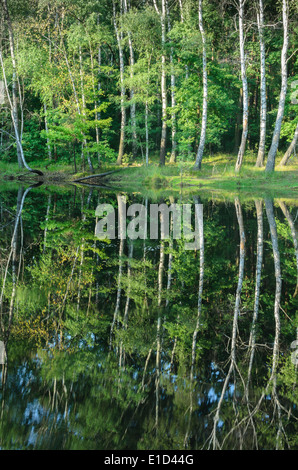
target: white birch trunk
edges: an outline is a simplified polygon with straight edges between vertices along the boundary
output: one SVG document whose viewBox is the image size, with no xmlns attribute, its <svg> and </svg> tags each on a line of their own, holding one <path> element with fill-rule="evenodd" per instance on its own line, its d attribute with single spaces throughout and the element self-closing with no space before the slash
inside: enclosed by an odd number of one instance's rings
<svg viewBox="0 0 298 470">
<path fill-rule="evenodd" d="M 13 125 L 15 134 L 16 144 L 17 142 L 17 147 L 20 153 L 20 156 L 22 164 L 21 167 L 25 167 L 28 171 L 35 173 L 36 173 L 41 176 L 44 174 L 42 172 L 38 170 L 34 170 L 30 168 L 25 159 L 23 148 L 20 135 L 19 133 L 18 122 L 16 119 L 15 112 L 15 108 L 12 100 L 10 94 L 8 86 L 4 64 L 3 59 L 2 52 L 0 49 L 0 62 L 1 64 L 4 83 L 5 90 L 9 104 L 11 115 Z M 18 160 L 19 158 L 19 153 L 18 155 Z"/>
<path fill-rule="evenodd" d="M 99 128 L 97 123 L 100 119 L 100 113 L 101 112 L 97 111 L 97 108 L 100 104 L 100 99 L 98 98 L 94 98 L 94 103 L 94 107 L 95 113 L 94 118 L 96 122 L 95 131 L 96 139 L 96 143 L 99 149 L 100 135 Z M 94 60 L 93 55 L 92 46 L 89 39 L 90 58 L 91 62 L 92 79 L 94 96 L 95 97 L 96 93 L 96 89 L 95 84 L 96 83 L 94 75 Z M 98 61 L 98 74 L 100 74 L 101 64 L 101 47 L 99 44 L 98 49 L 98 53 L 97 57 Z M 97 152 L 98 166 L 100 166 L 100 154 L 99 150 Z M 99 80 L 98 79 L 97 87 L 98 93 L 100 90 L 101 85 Z M 97 26 L 99 23 L 99 18 L 97 18 Z"/>
<path fill-rule="evenodd" d="M 176 131 L 176 115 L 175 111 L 176 101 L 175 93 L 176 79 L 174 71 L 174 66 L 173 55 L 174 51 L 172 47 L 171 49 L 170 59 L 171 69 L 171 103 L 172 111 L 171 115 L 172 125 L 172 150 L 170 159 L 170 163 L 175 163 L 176 161 L 177 152 Z M 168 5 L 168 2 L 166 2 L 167 15 L 168 21 L 168 30 L 170 33 L 171 29 L 171 25 L 170 16 Z"/>
<path fill-rule="evenodd" d="M 84 82 L 83 69 L 82 54 L 81 45 L 79 48 L 79 52 L 80 72 L 81 86 L 82 106 L 82 114 L 86 120 L 86 102 L 85 97 Z M 92 163 L 89 152 L 87 152 L 87 158 L 89 169 L 93 174 L 93 170 L 94 171 Z M 85 137 L 83 142 L 86 149 L 87 146 L 87 141 Z"/>
<path fill-rule="evenodd" d="M 239 32 L 240 50 L 241 72 L 242 83 L 243 93 L 243 120 L 242 136 L 235 169 L 236 173 L 240 171 L 243 161 L 246 145 L 248 133 L 248 118 L 249 106 L 248 85 L 246 71 L 245 50 L 244 27 L 244 7 L 246 0 L 239 0 Z"/>
<path fill-rule="evenodd" d="M 201 131 L 200 142 L 197 153 L 195 165 L 194 168 L 200 170 L 205 146 L 206 135 L 207 125 L 208 103 L 208 85 L 207 66 L 206 43 L 206 39 L 203 21 L 202 0 L 199 0 L 199 26 L 202 39 L 203 51 L 203 107 L 202 116 Z"/>
<path fill-rule="evenodd" d="M 97 86 L 98 94 L 98 99 L 95 105 L 97 108 L 100 107 L 101 103 L 100 93 L 101 91 L 101 80 L 100 82 L 101 67 L 102 61 L 101 46 L 99 46 L 98 49 L 97 59 L 98 61 L 98 82 Z M 98 146 L 100 142 L 100 131 L 98 126 L 96 126 L 96 140 Z M 98 122 L 101 120 L 101 115 L 100 111 L 97 111 L 95 118 Z M 101 163 L 101 157 L 99 149 L 97 153 L 98 160 L 98 164 L 100 167 Z"/>
<path fill-rule="evenodd" d="M 137 143 L 136 120 L 136 104 L 133 102 L 134 98 L 134 89 L 132 85 L 134 76 L 134 68 L 135 62 L 133 45 L 132 41 L 131 30 L 128 33 L 128 40 L 130 56 L 130 77 L 131 81 L 130 96 L 131 103 L 130 106 L 130 110 L 132 130 L 132 145 L 133 153 L 134 157 L 137 156 Z M 124 2 L 124 12 L 127 13 L 128 9 L 127 0 L 123 0 Z"/>
<path fill-rule="evenodd" d="M 161 74 L 161 88 L 162 110 L 162 130 L 161 134 L 160 155 L 160 165 L 163 166 L 165 165 L 166 148 L 167 128 L 166 116 L 167 104 L 166 74 L 166 57 L 165 53 L 166 31 L 166 0 L 162 0 L 162 11 L 160 16 L 161 20 L 162 36 L 162 60 L 161 69 L 162 67 Z"/>
<path fill-rule="evenodd" d="M 264 29 L 264 9 L 263 0 L 259 0 L 259 10 L 257 14 L 258 28 L 259 32 L 260 54 L 260 62 L 261 82 L 260 89 L 261 99 L 260 122 L 260 137 L 258 153 L 256 164 L 257 167 L 261 167 L 264 166 L 265 153 L 266 135 L 267 106 L 266 91 L 266 56 L 265 52 Z"/>
<path fill-rule="evenodd" d="M 266 167 L 266 172 L 270 172 L 274 171 L 275 167 L 275 162 L 279 144 L 281 128 L 284 114 L 285 105 L 287 89 L 287 84 L 288 80 L 287 75 L 287 57 L 289 42 L 288 20 L 289 10 L 288 0 L 283 0 L 283 30 L 284 34 L 283 45 L 281 56 L 281 89 L 278 109 L 275 127 L 272 140 L 271 146 L 268 155 Z"/>
<path fill-rule="evenodd" d="M 259 309 L 259 304 L 261 289 L 260 290 L 261 284 L 261 279 L 263 259 L 264 245 L 264 239 L 263 216 L 263 206 L 262 201 L 255 201 L 256 210 L 258 227 L 257 238 L 257 250 L 256 273 L 255 298 L 254 306 L 253 323 L 252 330 L 254 330 L 256 322 L 258 317 Z M 249 343 L 252 348 L 252 335 Z"/>
<path fill-rule="evenodd" d="M 164 216 L 162 212 L 160 215 L 161 232 L 160 253 L 160 257 L 158 271 L 158 316 L 157 320 L 156 341 L 156 372 L 155 385 L 156 389 L 155 392 L 156 396 L 155 411 L 155 424 L 156 430 L 158 430 L 159 418 L 159 404 L 160 400 L 159 393 L 160 384 L 161 368 L 161 332 L 162 320 L 161 316 L 162 310 L 162 296 L 163 280 L 165 257 L 165 245 L 163 228 L 164 226 Z"/>
<path fill-rule="evenodd" d="M 5 89 L 9 103 L 11 113 L 12 121 L 14 129 L 17 146 L 17 155 L 19 167 L 21 168 L 25 167 L 28 171 L 43 175 L 43 173 L 38 170 L 32 170 L 26 162 L 23 150 L 22 143 L 22 130 L 20 131 L 19 127 L 18 104 L 18 94 L 20 91 L 18 83 L 17 74 L 17 66 L 16 61 L 13 30 L 11 22 L 8 8 L 7 4 L 7 0 L 3 0 L 3 7 L 8 27 L 9 35 L 9 41 L 10 51 L 12 63 L 13 72 L 12 87 L 12 97 L 10 96 L 3 59 L 2 52 L 0 49 L 0 60 L 2 69 L 4 84 Z M 22 119 L 23 122 L 23 116 Z"/>
<path fill-rule="evenodd" d="M 118 166 L 122 164 L 122 159 L 124 154 L 125 134 L 126 119 L 125 100 L 125 96 L 124 73 L 124 59 L 122 43 L 122 33 L 120 33 L 117 25 L 116 14 L 116 10 L 115 3 L 113 0 L 113 17 L 114 27 L 116 35 L 119 53 L 120 71 L 121 100 L 121 119 L 120 138 L 118 155 L 117 162 Z"/>
<path fill-rule="evenodd" d="M 15 55 L 14 36 L 7 3 L 7 0 L 3 0 L 4 13 L 6 18 L 8 28 L 9 36 L 9 43 L 13 73 L 12 78 L 12 100 L 11 98 L 12 106 L 12 110 L 14 129 L 16 135 L 17 147 L 17 155 L 19 168 L 23 168 L 25 166 L 23 160 L 23 151 L 21 142 L 21 138 L 19 125 L 18 104 L 18 93 L 17 70 L 16 59 Z"/>
<path fill-rule="evenodd" d="M 148 103 L 149 98 L 149 94 L 150 76 L 151 53 L 148 60 L 148 70 L 147 89 L 147 94 L 145 106 L 145 126 L 146 146 L 146 158 L 145 156 L 146 162 L 146 166 L 150 165 L 149 164 L 149 101 Z"/>
<path fill-rule="evenodd" d="M 199 203 L 198 198 L 193 198 L 196 205 L 196 216 L 198 221 L 199 233 L 199 241 L 200 259 L 199 282 L 198 303 L 197 316 L 197 320 L 195 329 L 193 334 L 192 347 L 192 353 L 191 370 L 190 377 L 191 383 L 194 378 L 194 370 L 196 355 L 196 350 L 197 338 L 199 330 L 201 318 L 202 306 L 203 287 L 204 281 L 204 228 L 203 209 L 203 205 Z"/>
<path fill-rule="evenodd" d="M 276 223 L 274 215 L 274 211 L 273 202 L 271 199 L 265 199 L 265 204 L 267 217 L 269 225 L 272 245 L 275 273 L 276 284 L 275 293 L 274 313 L 275 323 L 275 336 L 273 350 L 273 357 L 270 381 L 275 380 L 276 372 L 278 364 L 279 352 L 280 330 L 281 326 L 280 321 L 280 305 L 282 286 L 282 280 L 281 265 L 279 249 L 278 244 L 278 236 Z"/>
<path fill-rule="evenodd" d="M 146 166 L 150 165 L 149 164 L 149 135 L 148 120 L 148 116 L 149 112 L 148 107 L 148 101 L 146 101 L 145 108 L 145 125 L 146 143 Z"/>
<path fill-rule="evenodd" d="M 118 273 L 117 288 L 116 303 L 113 318 L 110 331 L 110 349 L 112 348 L 112 344 L 113 334 L 115 326 L 118 321 L 120 306 L 121 297 L 122 289 L 123 261 L 124 249 L 124 233 L 126 225 L 126 216 L 125 207 L 126 201 L 125 197 L 119 194 L 117 195 L 118 211 L 118 217 L 120 234 L 117 235 L 120 236 L 119 251 L 119 255 L 118 259 L 119 267 Z"/>
<path fill-rule="evenodd" d="M 236 295 L 232 331 L 231 342 L 230 365 L 224 381 L 222 391 L 217 406 L 214 418 L 212 435 L 213 449 L 215 450 L 218 446 L 217 432 L 221 409 L 229 382 L 236 365 L 236 343 L 238 328 L 238 321 L 240 308 L 241 296 L 244 274 L 245 246 L 246 240 L 244 228 L 243 217 L 240 201 L 237 197 L 235 200 L 235 205 L 239 229 L 240 241 L 240 257 L 238 281 Z"/>
<path fill-rule="evenodd" d="M 263 204 L 261 200 L 256 200 L 255 202 L 257 218 L 257 224 L 258 228 L 257 237 L 257 249 L 256 272 L 255 297 L 254 304 L 253 317 L 249 341 L 250 355 L 248 371 L 247 386 L 246 392 L 248 398 L 248 389 L 251 376 L 254 357 L 256 345 L 256 327 L 259 313 L 259 309 L 261 288 L 261 280 L 263 259 L 264 247 L 264 235 L 263 212 Z"/>
</svg>

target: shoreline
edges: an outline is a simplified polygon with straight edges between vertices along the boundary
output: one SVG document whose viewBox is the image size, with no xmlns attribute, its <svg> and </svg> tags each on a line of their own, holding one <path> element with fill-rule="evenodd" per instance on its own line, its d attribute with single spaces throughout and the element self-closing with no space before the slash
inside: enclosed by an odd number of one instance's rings
<svg viewBox="0 0 298 470">
<path fill-rule="evenodd" d="M 228 163 L 221 157 L 205 162 L 204 168 L 200 171 L 193 170 L 191 163 L 161 166 L 153 163 L 149 166 L 137 165 L 124 166 L 120 167 L 115 165 L 105 166 L 96 169 L 93 175 L 87 172 L 74 174 L 70 169 L 58 165 L 52 171 L 41 169 L 45 174 L 42 176 L 14 168 L 6 168 L 4 173 L 0 168 L 0 184 L 12 183 L 21 184 L 31 184 L 40 182 L 46 185 L 77 185 L 93 187 L 105 187 L 116 190 L 129 192 L 182 193 L 196 193 L 200 190 L 225 193 L 230 196 L 240 193 L 248 193 L 252 196 L 264 193 L 274 193 L 275 197 L 286 195 L 294 199 L 298 199 L 298 164 L 282 167 L 277 167 L 273 173 L 267 174 L 264 170 L 248 164 L 240 173 L 236 174 L 232 165 Z"/>
</svg>

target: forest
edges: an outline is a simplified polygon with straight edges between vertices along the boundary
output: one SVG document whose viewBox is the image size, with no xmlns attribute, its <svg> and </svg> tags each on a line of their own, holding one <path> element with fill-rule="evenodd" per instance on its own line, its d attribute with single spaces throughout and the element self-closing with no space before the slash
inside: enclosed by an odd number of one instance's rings
<svg viewBox="0 0 298 470">
<path fill-rule="evenodd" d="M 254 166 L 272 174 L 277 165 L 284 166 L 294 160 L 298 133 L 297 100 L 298 87 L 297 22 L 298 3 L 294 0 L 91 0 L 0 0 L 0 94 L 0 164 L 1 168 L 17 168 L 43 173 L 32 168 L 50 169 L 55 165 L 70 165 L 74 173 L 94 173 L 97 168 L 109 165 L 149 165 L 153 162 L 162 167 L 169 164 L 178 167 L 182 161 L 198 171 L 204 166 L 204 159 L 214 155 L 228 155 L 237 174 L 248 161 Z"/>
</svg>

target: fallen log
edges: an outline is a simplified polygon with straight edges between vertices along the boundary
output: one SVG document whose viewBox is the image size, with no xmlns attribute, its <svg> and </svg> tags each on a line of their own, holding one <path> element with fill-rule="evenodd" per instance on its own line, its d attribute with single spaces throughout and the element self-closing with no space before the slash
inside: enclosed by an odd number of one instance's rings
<svg viewBox="0 0 298 470">
<path fill-rule="evenodd" d="M 100 178 L 108 175 L 113 173 L 121 171 L 120 169 L 118 170 L 114 170 L 99 174 L 92 175 L 74 180 L 73 181 L 74 183 L 79 182 L 80 182 L 94 178 Z"/>
</svg>

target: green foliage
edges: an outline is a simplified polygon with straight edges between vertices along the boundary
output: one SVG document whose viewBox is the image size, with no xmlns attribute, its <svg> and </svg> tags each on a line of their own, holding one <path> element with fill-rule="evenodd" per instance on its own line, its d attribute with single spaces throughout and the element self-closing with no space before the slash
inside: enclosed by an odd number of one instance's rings
<svg viewBox="0 0 298 470">
<path fill-rule="evenodd" d="M 47 161 L 51 157 L 62 164 L 73 162 L 80 170 L 85 171 L 83 154 L 91 156 L 91 161 L 116 162 L 119 143 L 120 125 L 119 112 L 121 101 L 120 88 L 125 87 L 124 105 L 126 109 L 125 154 L 132 154 L 135 162 L 144 161 L 145 144 L 152 154 L 159 151 L 162 109 L 160 84 L 162 53 L 166 55 L 167 115 L 168 136 L 167 143 L 167 155 L 171 153 L 171 129 L 175 121 L 178 160 L 193 160 L 199 143 L 202 112 L 202 40 L 197 17 L 197 2 L 190 0 L 182 2 L 183 12 L 177 4 L 169 5 L 169 13 L 166 17 L 166 42 L 162 50 L 160 17 L 150 2 L 138 3 L 132 0 L 127 12 L 121 11 L 119 2 L 115 2 L 116 21 L 124 54 L 124 78 L 119 71 L 119 45 L 115 34 L 113 3 L 106 0 L 50 2 L 46 0 L 28 5 L 23 0 L 18 7 L 14 0 L 9 5 L 16 48 L 17 71 L 22 117 L 24 124 L 23 142 L 26 159 L 30 162 Z M 241 129 L 241 84 L 237 22 L 237 11 L 232 5 L 225 3 L 221 5 L 213 1 L 203 3 L 203 19 L 206 35 L 208 82 L 208 118 L 205 153 L 237 151 Z M 269 147 L 277 112 L 280 88 L 280 53 L 283 41 L 282 29 L 266 25 L 277 24 L 281 16 L 281 4 L 269 1 L 265 13 L 265 28 L 268 120 L 266 146 Z M 259 143 L 260 121 L 260 57 L 255 5 L 245 5 L 246 37 L 245 45 L 250 104 L 248 145 L 247 152 L 256 151 Z M 296 92 L 292 87 L 297 78 L 296 7 L 292 1 L 290 9 L 289 85 L 284 119 L 281 135 L 280 149 L 284 151 L 293 137 L 297 121 L 296 105 L 291 102 Z M 7 108 L 0 107 L 0 120 L 4 132 L 1 160 L 11 161 L 15 159 L 16 147 L 10 136 L 11 124 Z M 12 74 L 13 70 L 8 48 L 4 48 L 4 65 L 11 93 Z M 132 105 L 136 105 L 136 129 L 130 113 Z M 175 89 L 171 88 L 171 76 L 175 76 Z M 5 24 L 4 39 L 8 40 L 8 30 Z M 171 101 L 173 91 L 175 99 L 175 106 Z M 132 62 L 130 46 L 134 49 Z M 145 112 L 148 121 L 145 127 Z"/>
</svg>

